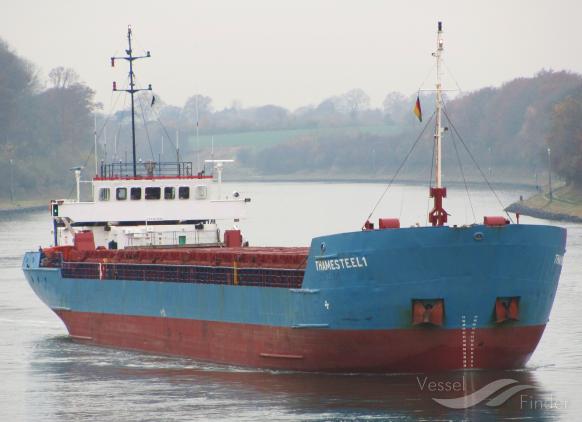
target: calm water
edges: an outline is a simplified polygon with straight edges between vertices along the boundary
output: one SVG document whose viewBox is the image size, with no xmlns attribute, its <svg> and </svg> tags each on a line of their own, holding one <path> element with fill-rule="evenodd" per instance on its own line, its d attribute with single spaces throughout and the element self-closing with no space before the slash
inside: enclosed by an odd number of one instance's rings
<svg viewBox="0 0 582 422">
<path fill-rule="evenodd" d="M 22 253 L 50 242 L 50 217 L 44 212 L 0 216 L 0 421 L 60 421 L 101 420 L 105 421 L 244 420 L 447 420 L 452 419 L 505 420 L 580 420 L 582 400 L 577 398 L 582 383 L 582 226 L 568 225 L 568 247 L 559 288 L 549 324 L 536 352 L 525 370 L 500 372 L 482 371 L 430 375 L 430 381 L 463 380 L 471 392 L 497 379 L 510 378 L 534 386 L 496 408 L 487 407 L 484 402 L 468 410 L 450 410 L 433 401 L 432 397 L 455 397 L 461 394 L 432 393 L 418 386 L 425 374 L 387 375 L 332 375 L 274 372 L 209 365 L 182 358 L 164 357 L 77 344 L 67 339 L 65 327 L 36 297 L 26 283 L 20 268 Z M 224 192 L 237 190 L 252 198 L 248 219 L 240 225 L 252 245 L 307 245 L 312 236 L 342 231 L 358 230 L 384 187 L 376 184 L 331 184 L 258 183 L 227 185 Z M 404 225 L 425 224 L 428 205 L 425 186 L 394 186 L 374 216 L 399 216 Z M 463 189 L 450 189 L 446 203 L 453 225 L 473 222 L 471 207 Z M 500 215 L 500 208 L 493 196 L 485 190 L 472 191 L 472 200 L 479 222 L 484 214 Z M 507 204 L 523 191 L 499 191 L 500 199 Z M 539 220 L 523 218 L 522 222 L 545 223 Z"/>
</svg>

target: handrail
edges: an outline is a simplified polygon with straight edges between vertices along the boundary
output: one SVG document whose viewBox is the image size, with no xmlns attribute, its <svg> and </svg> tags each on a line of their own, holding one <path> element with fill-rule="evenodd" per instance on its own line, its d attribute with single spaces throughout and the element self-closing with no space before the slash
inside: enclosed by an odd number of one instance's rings
<svg viewBox="0 0 582 422">
<path fill-rule="evenodd" d="M 187 162 L 183 161 L 177 162 L 163 162 L 147 161 L 145 162 L 140 162 L 136 169 L 136 175 L 133 174 L 133 163 L 129 162 L 108 163 L 102 162 L 101 164 L 99 178 L 125 178 L 148 177 L 206 177 L 204 170 L 198 174 L 193 174 L 193 167 L 192 162 Z"/>
<path fill-rule="evenodd" d="M 61 262 L 62 278 L 113 280 L 124 280 L 210 284 L 289 288 L 301 288 L 305 270 L 264 268 L 242 268 L 226 266 L 174 265 L 160 264 L 135 264 L 113 263 Z"/>
</svg>

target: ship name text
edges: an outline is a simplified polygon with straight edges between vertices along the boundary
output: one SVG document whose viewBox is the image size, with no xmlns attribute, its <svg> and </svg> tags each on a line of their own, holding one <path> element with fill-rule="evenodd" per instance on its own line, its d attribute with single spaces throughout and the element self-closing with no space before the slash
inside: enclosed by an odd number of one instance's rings
<svg viewBox="0 0 582 422">
<path fill-rule="evenodd" d="M 319 260 L 315 260 L 316 271 L 334 271 L 348 269 L 357 269 L 367 267 L 368 265 L 366 257 L 345 257 L 347 258 L 342 258 Z"/>
</svg>

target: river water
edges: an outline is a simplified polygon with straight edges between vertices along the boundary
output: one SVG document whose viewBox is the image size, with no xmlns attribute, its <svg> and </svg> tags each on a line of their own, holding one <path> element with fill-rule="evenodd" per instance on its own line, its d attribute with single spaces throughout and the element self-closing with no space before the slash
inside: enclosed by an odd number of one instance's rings
<svg viewBox="0 0 582 422">
<path fill-rule="evenodd" d="M 577 396 L 582 385 L 582 226 L 568 224 L 568 242 L 561 280 L 549 323 L 540 344 L 526 368 L 516 371 L 477 371 L 440 374 L 334 375 L 267 371 L 205 364 L 182 358 L 160 356 L 75 343 L 68 339 L 64 325 L 34 294 L 25 281 L 20 266 L 23 253 L 50 243 L 50 215 L 44 211 L 0 215 L 0 421 L 79 421 L 310 420 L 581 420 L 582 402 Z M 359 229 L 384 189 L 384 185 L 364 183 L 243 183 L 225 185 L 223 192 L 237 191 L 252 198 L 247 219 L 239 224 L 252 245 L 308 245 L 312 236 Z M 530 387 L 498 407 L 487 406 L 486 401 L 467 409 L 453 410 L 436 403 L 432 398 L 457 397 L 463 393 L 428 391 L 429 382 L 460 382 L 470 393 L 493 381 L 508 378 Z M 373 217 L 399 217 L 403 225 L 426 224 L 427 187 L 394 185 L 381 203 Z M 472 206 L 479 222 L 484 215 L 501 215 L 501 208 L 494 196 L 485 189 L 472 190 L 470 202 L 464 188 L 451 188 L 445 203 L 453 225 L 474 222 Z M 496 192 L 505 205 L 524 194 L 517 189 L 507 189 Z M 544 224 L 549 222 L 523 217 L 521 222 Z"/>
</svg>

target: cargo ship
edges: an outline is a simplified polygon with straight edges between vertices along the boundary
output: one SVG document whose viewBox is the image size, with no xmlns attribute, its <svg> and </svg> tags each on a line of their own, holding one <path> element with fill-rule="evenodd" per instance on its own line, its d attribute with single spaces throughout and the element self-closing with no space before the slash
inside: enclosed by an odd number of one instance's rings
<svg viewBox="0 0 582 422">
<path fill-rule="evenodd" d="M 91 344 L 179 356 L 223 364 L 285 370 L 333 372 L 395 372 L 524 367 L 543 334 L 555 296 L 565 251 L 566 230 L 546 225 L 513 224 L 507 217 L 485 217 L 482 224 L 448 227 L 444 201 L 447 192 L 441 181 L 442 99 L 440 72 L 444 33 L 439 21 L 435 54 L 437 70 L 434 142 L 435 178 L 429 192 L 434 204 L 425 227 L 401 227 L 398 219 L 379 218 L 377 224 L 368 218 L 361 230 L 315 237 L 308 247 L 250 247 L 237 226 L 250 199 L 220 192 L 224 160 L 207 160 L 208 171 L 197 169 L 189 162 L 136 162 L 133 131 L 133 163 L 101 164 L 99 174 L 92 179 L 93 200 L 82 202 L 79 193 L 80 169 L 76 169 L 77 198 L 50 201 L 55 244 L 24 255 L 23 268 L 26 279 L 39 298 L 62 319 L 72 339 Z M 130 62 L 129 94 L 137 93 L 133 79 L 133 54 L 129 30 L 127 56 L 119 58 Z"/>
</svg>

